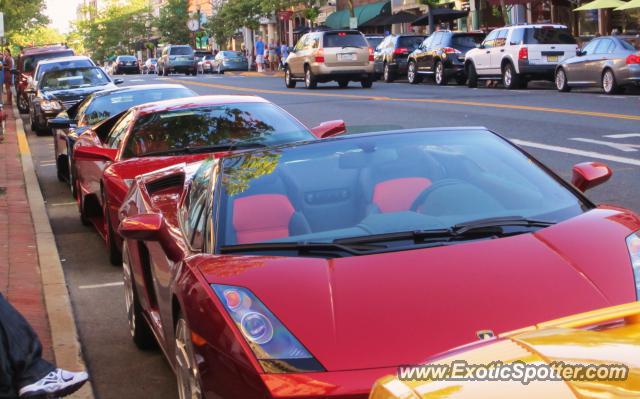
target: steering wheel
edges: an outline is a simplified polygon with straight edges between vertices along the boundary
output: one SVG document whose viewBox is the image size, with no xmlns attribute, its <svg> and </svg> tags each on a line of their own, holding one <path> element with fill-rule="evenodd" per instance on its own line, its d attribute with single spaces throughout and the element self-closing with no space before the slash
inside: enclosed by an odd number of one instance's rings
<svg viewBox="0 0 640 399">
<path fill-rule="evenodd" d="M 466 184 L 462 181 L 457 179 L 442 179 L 436 181 L 428 187 L 423 190 L 416 198 L 413 202 L 410 208 L 410 211 L 417 212 L 419 207 L 421 206 L 432 193 L 442 188 L 462 184 Z"/>
</svg>

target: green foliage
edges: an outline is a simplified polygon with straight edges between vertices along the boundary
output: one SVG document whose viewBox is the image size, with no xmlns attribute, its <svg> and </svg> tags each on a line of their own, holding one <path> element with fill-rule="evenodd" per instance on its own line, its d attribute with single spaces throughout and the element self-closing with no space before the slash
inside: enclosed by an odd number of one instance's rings
<svg viewBox="0 0 640 399">
<path fill-rule="evenodd" d="M 254 30 L 259 28 L 259 18 L 265 15 L 263 0 L 228 0 L 221 8 L 217 10 L 217 14 L 210 18 L 204 28 L 207 31 L 215 38 L 218 43 L 223 43 L 230 39 L 237 30 L 246 27 Z"/>
<path fill-rule="evenodd" d="M 45 7 L 45 0 L 0 0 L 0 9 L 4 14 L 4 19 L 5 37 L 8 43 L 18 46 L 18 42 L 23 42 L 26 37 L 37 28 L 44 26 L 50 21 L 43 13 Z"/>
<path fill-rule="evenodd" d="M 11 36 L 11 43 L 15 46 L 23 47 L 33 45 L 38 46 L 46 44 L 59 43 L 64 43 L 66 40 L 65 36 L 56 30 L 47 26 L 38 26 L 34 28 L 13 32 Z"/>
<path fill-rule="evenodd" d="M 187 24 L 190 17 L 188 9 L 188 2 L 185 0 L 168 0 L 160 10 L 160 16 L 152 23 L 156 29 L 157 27 L 162 43 L 181 44 L 186 44 L 191 43 L 191 33 L 188 28 Z"/>
</svg>

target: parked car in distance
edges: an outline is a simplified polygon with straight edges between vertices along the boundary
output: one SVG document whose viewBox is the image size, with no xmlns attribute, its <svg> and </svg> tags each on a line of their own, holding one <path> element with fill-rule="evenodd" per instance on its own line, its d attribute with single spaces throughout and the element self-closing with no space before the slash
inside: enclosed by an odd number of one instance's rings
<svg viewBox="0 0 640 399">
<path fill-rule="evenodd" d="M 195 54 L 193 48 L 189 45 L 168 45 L 163 48 L 161 57 L 158 60 L 158 75 L 163 76 L 167 76 L 171 73 L 184 73 L 187 75 L 197 75 L 197 65 L 195 59 Z"/>
<path fill-rule="evenodd" d="M 93 92 L 116 87 L 115 85 L 123 82 L 119 79 L 113 80 L 98 66 L 93 67 L 81 67 L 56 70 L 52 70 L 43 74 L 36 88 L 27 90 L 30 94 L 34 94 L 29 111 L 32 131 L 38 134 L 49 134 L 51 131 L 46 120 L 54 117 L 63 110 L 71 107 L 82 100 Z"/>
<path fill-rule="evenodd" d="M 53 129 L 54 139 L 54 148 L 57 176 L 60 181 L 69 181 L 72 193 L 75 198 L 75 182 L 73 176 L 74 166 L 72 160 L 73 147 L 79 135 L 89 128 L 130 108 L 144 103 L 196 96 L 195 92 L 179 84 L 147 84 L 113 88 L 99 91 L 91 94 L 81 102 L 60 113 L 54 118 L 48 120 L 48 125 Z"/>
<path fill-rule="evenodd" d="M 383 35 L 370 34 L 366 34 L 365 37 L 371 49 L 375 50 L 376 47 L 384 40 L 385 36 Z"/>
<path fill-rule="evenodd" d="M 32 76 L 39 61 L 50 58 L 57 58 L 75 55 L 73 50 L 64 45 L 49 45 L 40 47 L 27 47 L 21 50 L 17 60 L 15 74 L 17 74 L 16 81 L 17 106 L 21 114 L 25 114 L 29 112 L 29 105 L 28 96 L 25 92 L 28 86 L 29 80 Z"/>
<path fill-rule="evenodd" d="M 627 41 L 615 36 L 608 36 L 595 38 L 573 57 L 566 59 L 556 67 L 555 80 L 557 89 L 563 92 L 570 91 L 572 87 L 586 87 L 590 86 L 601 87 L 606 94 L 616 94 L 622 92 L 626 86 L 636 85 L 640 84 L 640 51 Z"/>
<path fill-rule="evenodd" d="M 373 52 L 370 48 L 363 34 L 354 30 L 330 30 L 326 31 L 311 32 L 302 36 L 288 56 L 285 62 L 285 86 L 293 89 L 298 81 L 302 80 L 307 89 L 315 89 L 318 83 L 337 81 L 340 87 L 347 87 L 350 81 L 359 81 L 363 88 L 371 88 L 374 79 L 373 62 Z"/>
<path fill-rule="evenodd" d="M 34 72 L 33 77 L 30 77 L 28 87 L 30 94 L 27 95 L 29 104 L 30 104 L 38 84 L 38 82 L 45 72 L 56 70 L 80 67 L 92 67 L 97 65 L 88 57 L 84 56 L 70 56 L 64 57 L 50 59 L 46 59 L 39 61 Z"/>
<path fill-rule="evenodd" d="M 479 80 L 501 80 L 506 89 L 525 88 L 530 80 L 554 80 L 555 70 L 557 65 L 567 59 L 575 56 L 578 49 L 577 42 L 565 25 L 551 24 L 535 24 L 533 25 L 516 25 L 496 29 L 488 34 L 484 40 L 478 47 L 467 52 L 465 59 L 465 71 L 468 77 L 467 83 L 469 87 L 477 87 Z"/>
<path fill-rule="evenodd" d="M 135 74 L 139 74 L 141 70 L 140 65 L 138 60 L 135 56 L 129 55 L 121 55 L 116 57 L 113 67 L 113 74 L 127 74 L 131 73 Z"/>
<path fill-rule="evenodd" d="M 142 72 L 146 74 L 157 73 L 157 59 L 155 58 L 148 58 L 143 65 L 142 70 Z"/>
<path fill-rule="evenodd" d="M 580 399 L 599 397 L 599 392 L 607 392 L 606 399 L 625 399 L 640 396 L 638 381 L 639 367 L 633 356 L 640 348 L 637 338 L 640 334 L 640 304 L 634 303 L 605 308 L 545 322 L 503 334 L 498 338 L 481 339 L 443 353 L 418 365 L 404 367 L 402 371 L 407 377 L 412 371 L 415 378 L 400 378 L 398 373 L 378 379 L 368 399 L 430 399 L 444 397 L 448 399 L 512 398 L 527 399 L 549 398 Z M 600 371 L 596 365 L 620 371 L 617 376 L 610 372 L 607 377 L 594 380 L 582 378 L 544 378 L 541 372 L 529 374 L 531 367 L 541 371 L 543 366 L 554 369 L 558 376 L 577 375 L 572 372 Z M 489 379 L 460 378 L 463 374 L 450 371 L 465 364 L 471 366 L 458 368 L 466 371 L 474 368 L 494 371 L 496 376 L 507 375 L 514 376 L 512 380 L 501 378 Z M 429 375 L 428 371 L 421 377 L 417 373 L 446 367 L 449 371 L 434 379 L 424 378 Z M 517 378 L 517 367 L 529 364 L 530 369 L 519 368 L 524 374 Z M 524 373 L 532 377 L 525 383 Z M 482 374 L 473 372 L 474 377 Z M 570 373 L 560 373 L 564 369 Z"/>
<path fill-rule="evenodd" d="M 407 76 L 409 83 L 416 84 L 421 82 L 425 76 L 432 77 L 437 85 L 446 85 L 452 77 L 459 85 L 466 84 L 466 75 L 464 69 L 465 54 L 481 43 L 486 35 L 478 32 L 455 32 L 442 30 L 435 32 L 429 37 L 415 50 L 408 56 Z"/>
<path fill-rule="evenodd" d="M 407 72 L 407 62 L 409 54 L 419 47 L 421 43 L 428 37 L 424 35 L 404 34 L 399 35 L 389 35 L 374 49 L 374 71 L 377 76 L 381 76 L 385 82 L 392 82 L 399 76 L 406 76 Z"/>
<path fill-rule="evenodd" d="M 218 52 L 211 64 L 211 70 L 216 73 L 222 74 L 226 71 L 244 71 L 248 70 L 248 62 L 247 57 L 240 51 L 235 51 L 225 50 Z"/>
<path fill-rule="evenodd" d="M 197 71 L 198 69 L 198 73 L 204 74 L 205 73 L 211 73 L 213 69 L 212 66 L 213 61 L 215 57 L 213 54 L 206 54 L 199 60 L 197 64 L 198 66 Z"/>
</svg>

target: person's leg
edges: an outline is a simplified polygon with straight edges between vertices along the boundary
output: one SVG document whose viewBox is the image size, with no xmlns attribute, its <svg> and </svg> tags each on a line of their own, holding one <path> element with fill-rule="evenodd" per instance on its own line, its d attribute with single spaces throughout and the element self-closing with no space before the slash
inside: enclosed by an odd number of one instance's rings
<svg viewBox="0 0 640 399">
<path fill-rule="evenodd" d="M 0 340 L 2 348 L 0 350 L 0 366 L 3 367 L 3 372 L 11 372 L 14 386 L 18 388 L 31 384 L 39 380 L 56 368 L 41 357 L 42 349 L 39 339 L 28 323 L 16 309 L 0 294 Z"/>
</svg>

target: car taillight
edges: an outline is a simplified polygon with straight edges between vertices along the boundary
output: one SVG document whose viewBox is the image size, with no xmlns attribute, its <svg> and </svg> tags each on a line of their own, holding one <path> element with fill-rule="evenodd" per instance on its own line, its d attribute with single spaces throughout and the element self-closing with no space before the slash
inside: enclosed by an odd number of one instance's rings
<svg viewBox="0 0 640 399">
<path fill-rule="evenodd" d="M 401 55 L 408 54 L 408 48 L 397 48 L 394 50 L 394 54 L 397 55 Z"/>
<path fill-rule="evenodd" d="M 369 62 L 373 62 L 374 60 L 374 49 L 370 47 L 369 48 L 369 54 L 368 58 Z"/>
<path fill-rule="evenodd" d="M 626 64 L 640 64 L 640 54 L 630 54 L 626 59 Z"/>
<path fill-rule="evenodd" d="M 518 54 L 518 59 L 523 60 L 527 60 L 528 58 L 528 48 L 524 47 L 521 47 Z"/>
<path fill-rule="evenodd" d="M 321 48 L 317 50 L 315 54 L 315 62 L 319 63 L 323 63 L 325 62 L 324 53 L 324 49 Z"/>
<path fill-rule="evenodd" d="M 459 51 L 453 48 L 447 47 L 443 48 L 443 50 L 444 54 L 452 54 L 459 53 Z"/>
</svg>

